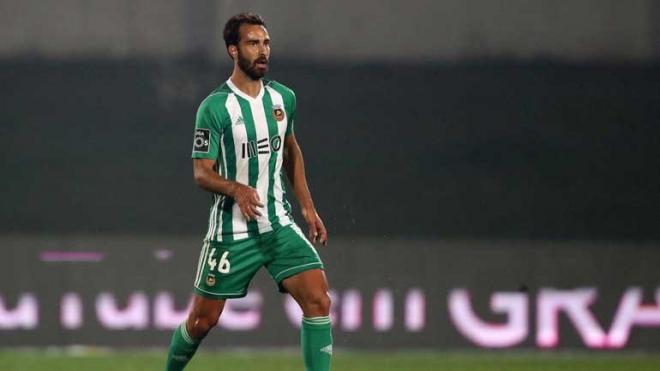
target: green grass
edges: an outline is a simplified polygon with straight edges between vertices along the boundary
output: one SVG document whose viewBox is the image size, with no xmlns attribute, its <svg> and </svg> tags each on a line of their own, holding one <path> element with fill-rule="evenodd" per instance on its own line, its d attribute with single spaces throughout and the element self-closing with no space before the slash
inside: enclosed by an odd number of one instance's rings
<svg viewBox="0 0 660 371">
<path fill-rule="evenodd" d="M 401 352 L 385 353 L 369 353 L 341 352 L 333 359 L 333 371 L 487 371 L 614 371 L 660 371 L 660 354 L 547 353 L 405 353 Z M 90 371 L 131 371 L 162 370 L 165 353 L 152 351 L 138 352 L 83 352 L 77 355 L 60 352 L 36 351 L 13 351 L 5 350 L 0 352 L 0 371 L 57 371 L 61 370 Z M 186 371 L 218 371 L 229 370 L 252 371 L 303 371 L 300 358 L 293 352 L 225 352 L 200 352 L 189 365 Z"/>
</svg>

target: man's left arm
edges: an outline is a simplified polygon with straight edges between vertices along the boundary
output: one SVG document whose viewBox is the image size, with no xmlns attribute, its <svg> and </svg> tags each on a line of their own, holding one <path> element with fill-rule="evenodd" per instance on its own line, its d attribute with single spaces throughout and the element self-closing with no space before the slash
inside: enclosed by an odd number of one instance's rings
<svg viewBox="0 0 660 371">
<path fill-rule="evenodd" d="M 326 245 L 328 240 L 328 236 L 327 231 L 322 221 L 315 208 L 308 186 L 305 173 L 303 155 L 293 132 L 286 135 L 284 145 L 284 154 L 283 161 L 287 176 L 293 188 L 294 193 L 300 205 L 302 214 L 308 225 L 309 231 L 309 237 L 314 243 L 319 242 Z"/>
</svg>

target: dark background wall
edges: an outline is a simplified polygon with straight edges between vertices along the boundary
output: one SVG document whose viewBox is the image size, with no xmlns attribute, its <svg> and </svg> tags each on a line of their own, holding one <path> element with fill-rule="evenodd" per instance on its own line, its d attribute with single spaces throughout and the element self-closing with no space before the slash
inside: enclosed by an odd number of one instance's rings
<svg viewBox="0 0 660 371">
<path fill-rule="evenodd" d="M 573 65 L 564 63 L 497 61 L 450 63 L 327 63 L 274 60 L 270 76 L 292 87 L 298 94 L 299 108 L 296 132 L 304 152 L 312 191 L 321 214 L 334 235 L 449 237 L 493 237 L 644 240 L 660 238 L 660 177 L 659 166 L 660 65 L 654 63 Z M 206 225 L 208 195 L 194 186 L 189 158 L 195 109 L 203 97 L 230 74 L 229 65 L 202 59 L 164 60 L 74 60 L 8 59 L 0 62 L 0 165 L 2 170 L 0 221 L 0 233 L 57 233 L 94 232 L 202 234 Z"/>
</svg>

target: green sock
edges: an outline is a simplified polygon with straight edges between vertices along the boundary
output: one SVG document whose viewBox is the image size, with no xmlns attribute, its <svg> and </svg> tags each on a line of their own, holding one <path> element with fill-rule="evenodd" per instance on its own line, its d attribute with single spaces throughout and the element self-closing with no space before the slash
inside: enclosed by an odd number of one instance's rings
<svg viewBox="0 0 660 371">
<path fill-rule="evenodd" d="M 184 322 L 175 330 L 170 344 L 166 367 L 165 371 L 182 371 L 184 368 L 195 353 L 198 347 L 200 342 L 192 339 L 186 329 L 186 323 Z"/>
<path fill-rule="evenodd" d="M 331 362 L 332 350 L 332 344 L 331 321 L 329 316 L 323 317 L 315 317 L 311 318 L 303 317 L 301 332 L 301 345 L 305 367 L 307 371 L 329 371 Z"/>
</svg>

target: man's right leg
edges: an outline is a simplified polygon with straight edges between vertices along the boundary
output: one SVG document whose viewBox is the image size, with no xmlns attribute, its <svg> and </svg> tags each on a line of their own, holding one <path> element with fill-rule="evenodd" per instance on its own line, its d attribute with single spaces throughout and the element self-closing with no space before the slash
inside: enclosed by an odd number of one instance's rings
<svg viewBox="0 0 660 371">
<path fill-rule="evenodd" d="M 224 307 L 225 300 L 221 299 L 213 299 L 205 298 L 199 295 L 195 295 L 192 308 L 186 321 L 179 326 L 175 331 L 172 338 L 167 359 L 166 371 L 182 371 L 196 351 L 201 341 L 217 323 Z"/>
<path fill-rule="evenodd" d="M 166 371 L 181 371 L 193 356 L 200 342 L 217 323 L 223 309 L 226 299 L 244 297 L 247 293 L 247 289 L 253 276 L 264 263 L 265 258 L 258 246 L 258 239 L 250 238 L 226 243 L 211 241 L 207 241 L 201 251 L 194 286 L 195 295 L 192 308 L 186 322 L 177 328 L 172 338 L 167 361 Z"/>
</svg>

